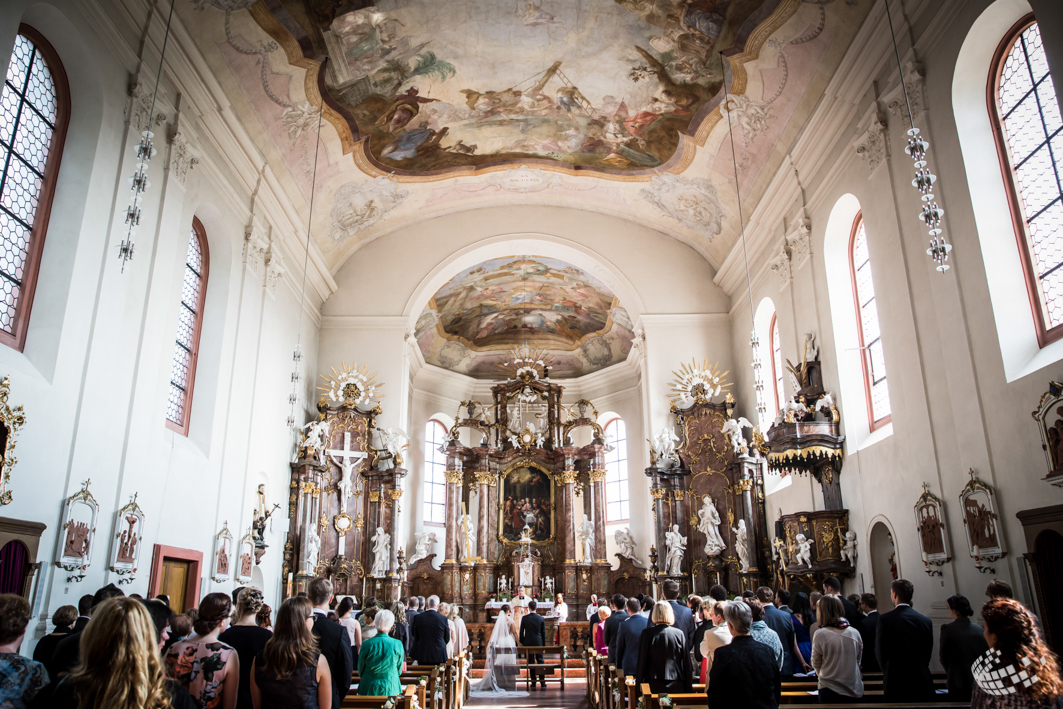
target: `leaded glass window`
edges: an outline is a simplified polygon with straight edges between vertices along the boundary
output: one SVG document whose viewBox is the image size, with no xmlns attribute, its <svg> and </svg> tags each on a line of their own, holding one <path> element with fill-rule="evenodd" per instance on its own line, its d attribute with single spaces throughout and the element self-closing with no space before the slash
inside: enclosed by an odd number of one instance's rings
<svg viewBox="0 0 1063 709">
<path fill-rule="evenodd" d="M 859 341 L 868 406 L 869 420 L 872 431 L 888 421 L 891 413 L 877 304 L 872 277 L 865 225 L 862 216 L 858 215 L 854 224 L 850 246 L 850 258 L 854 295 L 856 303 Z"/>
<path fill-rule="evenodd" d="M 180 305 L 178 326 L 171 367 L 169 396 L 167 408 L 167 419 L 172 428 L 187 434 L 202 323 L 202 311 L 207 279 L 208 254 L 205 235 L 197 218 L 191 230 L 185 265 Z"/>
<path fill-rule="evenodd" d="M 608 423 L 605 428 L 605 432 L 612 449 L 605 454 L 606 472 L 605 482 L 606 512 L 608 523 L 623 522 L 629 520 L 629 482 L 627 456 L 626 429 L 623 419 L 617 418 Z"/>
<path fill-rule="evenodd" d="M 446 523 L 446 482 L 445 478 L 446 456 L 440 449 L 445 443 L 447 431 L 441 423 L 433 419 L 427 422 L 425 429 L 425 437 L 423 523 L 443 525 Z"/>
</svg>

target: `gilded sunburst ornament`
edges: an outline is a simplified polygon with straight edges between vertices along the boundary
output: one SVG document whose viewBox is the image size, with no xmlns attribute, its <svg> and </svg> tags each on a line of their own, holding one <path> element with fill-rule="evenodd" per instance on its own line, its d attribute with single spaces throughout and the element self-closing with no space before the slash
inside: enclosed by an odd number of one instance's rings
<svg viewBox="0 0 1063 709">
<path fill-rule="evenodd" d="M 378 392 L 383 384 L 375 381 L 376 373 L 368 374 L 368 368 L 364 366 L 359 371 L 356 362 L 349 366 L 342 362 L 339 371 L 332 366 L 332 376 L 321 374 L 327 385 L 316 387 L 334 402 L 340 402 L 349 408 L 356 408 L 367 409 L 372 408 L 384 395 Z"/>
<path fill-rule="evenodd" d="M 694 404 L 710 403 L 712 399 L 728 389 L 730 384 L 726 379 L 728 372 L 720 372 L 718 363 L 711 366 L 704 359 L 700 364 L 695 359 L 689 364 L 682 364 L 679 370 L 673 372 L 674 380 L 669 383 L 673 393 L 668 396 L 678 408 L 687 408 Z"/>
</svg>

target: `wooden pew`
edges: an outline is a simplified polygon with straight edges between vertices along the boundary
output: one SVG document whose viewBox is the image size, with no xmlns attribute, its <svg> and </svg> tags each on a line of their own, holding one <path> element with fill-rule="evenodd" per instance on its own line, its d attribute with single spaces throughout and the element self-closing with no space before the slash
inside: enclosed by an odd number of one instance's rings
<svg viewBox="0 0 1063 709">
<path fill-rule="evenodd" d="M 435 691 L 438 686 L 441 666 L 430 666 L 420 667 L 414 666 L 401 673 L 399 677 L 400 684 L 404 687 L 413 686 L 419 706 L 423 709 L 436 709 L 435 696 Z M 359 674 L 355 671 L 352 675 L 352 687 L 359 683 Z"/>
<path fill-rule="evenodd" d="M 709 700 L 704 692 L 685 694 L 652 694 L 648 684 L 642 684 L 643 709 L 660 709 L 664 706 L 674 709 L 707 709 Z M 872 709 L 900 708 L 909 709 L 968 709 L 971 704 L 940 701 L 905 703 L 886 703 L 882 701 L 882 690 L 865 692 L 863 701 L 850 704 L 832 705 L 851 708 Z M 806 691 L 783 691 L 780 707 L 810 704 L 818 704 L 818 696 L 810 694 Z M 661 703 L 661 697 L 667 697 L 667 706 Z"/>
<path fill-rule="evenodd" d="M 584 655 L 586 674 L 586 686 L 588 697 L 588 702 L 592 708 L 599 709 L 599 690 L 597 653 L 592 649 L 588 649 L 584 651 Z"/>
<path fill-rule="evenodd" d="M 531 669 L 537 670 L 546 682 L 559 683 L 562 692 L 565 688 L 565 669 L 568 658 L 568 651 L 565 646 L 521 646 L 517 647 L 518 663 L 523 656 L 523 665 L 527 673 L 526 680 L 526 688 L 531 689 Z M 531 655 L 543 655 L 542 662 L 536 663 L 531 662 Z M 557 656 L 558 662 L 550 661 L 549 656 Z M 560 670 L 559 676 L 555 676 L 555 670 Z"/>
<path fill-rule="evenodd" d="M 367 696 L 349 695 L 342 700 L 341 705 L 344 709 L 382 709 L 389 701 L 394 700 L 394 709 L 413 709 L 417 699 L 416 685 L 407 685 L 401 694 L 395 697 L 379 696 Z"/>
</svg>

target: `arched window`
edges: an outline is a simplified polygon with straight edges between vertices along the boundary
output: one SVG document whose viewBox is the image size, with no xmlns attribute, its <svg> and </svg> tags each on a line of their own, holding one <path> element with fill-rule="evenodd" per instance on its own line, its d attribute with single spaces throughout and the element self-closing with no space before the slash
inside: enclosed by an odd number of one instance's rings
<svg viewBox="0 0 1063 709">
<path fill-rule="evenodd" d="M 198 219 L 194 217 L 186 258 L 181 300 L 179 308 L 179 320 L 171 370 L 169 398 L 167 409 L 167 426 L 187 436 L 203 318 L 203 306 L 207 285 L 209 258 L 206 235 L 202 225 Z"/>
<path fill-rule="evenodd" d="M 989 101 L 1001 164 L 1026 277 L 1029 296 L 1037 325 L 1038 342 L 1042 347 L 1063 337 L 1063 177 L 1063 122 L 1038 27 L 1032 15 L 1028 15 L 1010 30 L 998 49 L 989 84 Z"/>
<path fill-rule="evenodd" d="M 774 386 L 775 400 L 775 411 L 777 412 L 782 406 L 785 401 L 783 378 L 784 374 L 778 325 L 777 314 L 773 314 L 769 330 L 769 343 L 772 356 L 772 374 Z"/>
<path fill-rule="evenodd" d="M 423 501 L 423 523 L 440 526 L 445 524 L 446 488 L 445 472 L 446 466 L 446 455 L 438 449 L 446 443 L 447 428 L 438 421 L 434 419 L 427 421 L 425 428 L 425 447 Z"/>
<path fill-rule="evenodd" d="M 0 100 L 0 253 L 0 297 L 4 302 L 0 312 L 0 341 L 21 351 L 24 347 L 30 314 L 60 161 L 69 112 L 69 94 L 64 70 L 54 49 L 32 28 L 22 25 L 16 38 Z"/>
<path fill-rule="evenodd" d="M 625 424 L 621 418 L 616 418 L 606 424 L 604 430 L 611 442 L 613 449 L 605 454 L 606 471 L 605 486 L 606 508 L 606 516 L 608 524 L 629 521 L 629 489 Z"/>
<path fill-rule="evenodd" d="M 852 227 L 849 250 L 852 285 L 857 315 L 858 344 L 861 354 L 869 423 L 872 431 L 890 421 L 891 413 L 877 307 L 872 278 L 865 226 L 861 214 L 858 213 Z"/>
</svg>

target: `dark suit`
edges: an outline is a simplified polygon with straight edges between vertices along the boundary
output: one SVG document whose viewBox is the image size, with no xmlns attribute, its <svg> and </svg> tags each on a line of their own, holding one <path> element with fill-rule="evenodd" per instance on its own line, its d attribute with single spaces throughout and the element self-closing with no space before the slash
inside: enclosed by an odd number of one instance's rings
<svg viewBox="0 0 1063 709">
<path fill-rule="evenodd" d="M 676 627 L 659 624 L 650 627 L 641 634 L 635 677 L 637 687 L 646 682 L 654 693 L 689 693 L 692 687 L 691 664 L 687 647 L 687 639 L 684 633 Z"/>
<path fill-rule="evenodd" d="M 781 675 L 773 650 L 768 646 L 755 640 L 749 634 L 733 637 L 730 644 L 719 647 L 715 651 L 709 675 L 707 692 L 709 709 L 730 709 L 734 708 L 777 709 L 781 700 Z"/>
<path fill-rule="evenodd" d="M 861 663 L 861 668 L 864 673 L 882 672 L 876 656 L 876 642 L 878 623 L 880 615 L 877 611 L 873 611 L 862 619 L 861 623 L 857 628 L 861 635 L 863 642 L 863 651 Z"/>
<path fill-rule="evenodd" d="M 81 633 L 88 624 L 91 619 L 89 616 L 85 616 L 79 615 L 76 620 L 73 629 L 73 633 Z"/>
<path fill-rule="evenodd" d="M 689 652 L 693 646 L 693 641 L 695 630 L 695 623 L 693 615 L 689 608 L 680 604 L 674 600 L 667 601 L 672 607 L 675 618 L 674 627 L 682 631 L 686 638 L 686 648 Z"/>
<path fill-rule="evenodd" d="M 649 619 L 636 614 L 628 617 L 620 624 L 617 634 L 614 663 L 620 666 L 625 676 L 634 676 L 637 669 L 641 636 L 643 632 L 649 625 Z"/>
<path fill-rule="evenodd" d="M 768 627 L 776 632 L 782 644 L 784 653 L 783 667 L 780 674 L 784 677 L 791 677 L 800 665 L 793 656 L 793 649 L 795 645 L 795 632 L 792 617 L 788 614 L 780 610 L 773 605 L 764 605 L 765 622 Z"/>
<path fill-rule="evenodd" d="M 616 660 L 615 646 L 619 627 L 628 616 L 625 610 L 614 611 L 605 621 L 604 630 L 604 640 L 608 647 L 608 659 L 615 664 Z"/>
<path fill-rule="evenodd" d="M 330 669 L 332 684 L 332 708 L 338 709 L 349 690 L 354 670 L 353 656 L 349 636 L 345 627 L 328 619 L 326 615 L 315 610 L 312 633 L 318 640 L 319 650 L 324 656 Z"/>
<path fill-rule="evenodd" d="M 422 612 L 420 610 L 412 609 L 405 610 L 407 623 L 412 622 L 413 618 Z"/>
<path fill-rule="evenodd" d="M 411 651 L 411 656 L 418 665 L 435 665 L 447 663 L 446 645 L 450 640 L 449 625 L 447 619 L 433 608 L 417 614 L 409 624 Z"/>
<path fill-rule="evenodd" d="M 876 639 L 876 655 L 883 672 L 884 686 L 883 701 L 887 703 L 931 701 L 935 694 L 929 666 L 933 650 L 933 631 L 930 619 L 915 611 L 909 605 L 899 605 L 892 611 L 880 615 Z"/>
<path fill-rule="evenodd" d="M 532 611 L 521 620 L 519 631 L 519 644 L 527 647 L 545 646 L 545 620 L 537 613 Z M 529 670 L 532 684 L 536 682 L 536 675 L 539 675 L 543 686 L 545 687 L 545 671 L 537 672 Z M 543 663 L 543 654 L 528 656 L 529 663 Z"/>
<path fill-rule="evenodd" d="M 71 672 L 79 664 L 80 654 L 80 633 L 73 633 L 61 639 L 57 644 L 49 662 L 44 663 L 50 677 L 54 682 L 61 673 Z"/>
<path fill-rule="evenodd" d="M 983 628 L 968 618 L 960 618 L 940 628 L 940 639 L 939 658 L 947 674 L 948 701 L 966 702 L 971 700 L 973 685 L 972 664 L 989 649 L 983 634 Z"/>
<path fill-rule="evenodd" d="M 844 616 L 851 626 L 855 628 L 859 628 L 861 624 L 863 617 L 856 605 L 851 601 L 840 594 L 836 596 L 841 602 L 844 609 Z"/>
</svg>

